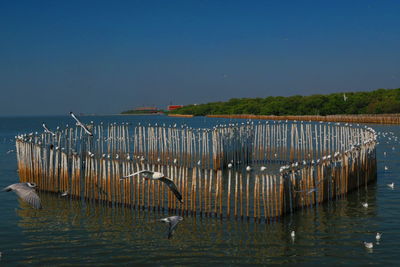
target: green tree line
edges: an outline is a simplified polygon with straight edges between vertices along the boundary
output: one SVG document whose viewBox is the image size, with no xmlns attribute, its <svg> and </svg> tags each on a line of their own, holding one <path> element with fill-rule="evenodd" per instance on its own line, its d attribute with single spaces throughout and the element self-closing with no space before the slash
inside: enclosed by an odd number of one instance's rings
<svg viewBox="0 0 400 267">
<path fill-rule="evenodd" d="M 380 89 L 369 92 L 356 92 L 334 93 L 325 95 L 319 94 L 306 96 L 296 95 L 288 97 L 276 96 L 278 97 L 254 98 L 233 98 L 226 102 L 214 102 L 205 104 L 193 105 L 189 105 L 171 112 L 175 114 L 189 114 L 197 116 L 224 114 L 243 114 L 266 115 L 324 115 L 347 114 L 371 114 L 400 113 L 400 88 L 396 89 Z"/>
</svg>

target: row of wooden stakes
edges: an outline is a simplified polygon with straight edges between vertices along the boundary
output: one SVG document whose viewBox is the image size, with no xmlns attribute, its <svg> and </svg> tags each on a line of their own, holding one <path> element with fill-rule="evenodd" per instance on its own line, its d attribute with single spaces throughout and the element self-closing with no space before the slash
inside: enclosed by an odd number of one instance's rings
<svg viewBox="0 0 400 267">
<path fill-rule="evenodd" d="M 317 163 L 310 163 L 300 166 L 288 166 L 279 173 L 273 174 L 254 168 L 250 171 L 232 168 L 224 169 L 206 169 L 199 167 L 189 167 L 174 165 L 153 164 L 123 159 L 112 159 L 83 154 L 70 154 L 44 145 L 17 139 L 16 143 L 19 175 L 22 182 L 36 182 L 40 190 L 61 194 L 66 193 L 68 197 L 115 206 L 122 205 L 134 208 L 168 212 L 189 215 L 243 218 L 272 220 L 301 208 L 311 207 L 325 201 L 342 197 L 352 190 L 363 186 L 376 179 L 375 141 L 373 140 L 331 157 L 327 157 Z M 120 180 L 122 176 L 144 169 L 162 172 L 173 180 L 183 195 L 183 204 L 179 203 L 169 189 L 163 183 L 146 180 L 139 176 L 128 179 Z"/>
</svg>

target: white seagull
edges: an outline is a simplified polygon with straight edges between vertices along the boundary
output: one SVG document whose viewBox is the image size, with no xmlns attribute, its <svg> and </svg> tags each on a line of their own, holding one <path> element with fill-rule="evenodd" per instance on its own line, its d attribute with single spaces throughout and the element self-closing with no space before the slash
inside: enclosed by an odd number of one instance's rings
<svg viewBox="0 0 400 267">
<path fill-rule="evenodd" d="M 366 242 L 364 241 L 363 243 L 366 248 L 371 249 L 373 248 L 373 243 L 371 242 Z"/>
<path fill-rule="evenodd" d="M 376 240 L 379 241 L 380 241 L 382 234 L 382 233 L 377 232 L 376 235 Z"/>
<path fill-rule="evenodd" d="M 85 124 L 82 123 L 73 113 L 74 112 L 70 112 L 70 115 L 76 120 L 77 124 L 77 126 L 79 126 L 83 128 L 83 129 L 88 135 L 93 136 L 92 132 L 88 130 L 88 129 Z"/>
<path fill-rule="evenodd" d="M 363 202 L 361 203 L 364 208 L 368 208 L 368 203 L 367 202 Z"/>
<path fill-rule="evenodd" d="M 42 124 L 43 129 L 44 127 L 44 132 L 47 133 L 51 134 L 53 136 L 57 135 L 56 134 L 48 129 L 44 122 Z"/>
<path fill-rule="evenodd" d="M 126 176 L 122 176 L 124 177 L 120 179 L 128 178 L 133 176 L 142 174 L 146 180 L 147 179 L 158 180 L 165 183 L 171 190 L 175 195 L 180 202 L 183 203 L 181 194 L 177 188 L 175 184 L 170 178 L 166 177 L 163 173 L 159 172 L 155 172 L 148 170 L 143 170 Z"/>
<path fill-rule="evenodd" d="M 31 183 L 27 182 L 28 183 L 17 183 L 10 185 L 3 189 L 3 191 L 9 192 L 10 191 L 14 191 L 17 195 L 19 197 L 23 200 L 28 203 L 33 207 L 37 209 L 41 209 L 42 208 L 40 199 L 35 190 L 37 186 L 35 183 Z"/>
<path fill-rule="evenodd" d="M 295 238 L 295 231 L 291 231 L 291 234 L 290 234 L 292 238 Z"/>
<path fill-rule="evenodd" d="M 265 166 L 261 166 L 260 169 L 261 171 L 265 171 L 267 168 Z"/>
<path fill-rule="evenodd" d="M 392 189 L 394 189 L 394 182 L 391 183 L 386 185 Z"/>
<path fill-rule="evenodd" d="M 169 240 L 172 236 L 179 222 L 180 223 L 183 219 L 183 217 L 179 216 L 170 216 L 172 217 L 167 217 L 159 220 L 161 221 L 169 224 L 168 237 Z"/>
</svg>

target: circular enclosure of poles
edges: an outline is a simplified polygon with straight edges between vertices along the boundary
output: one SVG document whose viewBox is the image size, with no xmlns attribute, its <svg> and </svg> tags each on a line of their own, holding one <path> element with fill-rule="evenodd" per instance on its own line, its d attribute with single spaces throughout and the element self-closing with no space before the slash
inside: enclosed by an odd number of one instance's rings
<svg viewBox="0 0 400 267">
<path fill-rule="evenodd" d="M 16 137 L 16 147 L 19 173 L 21 182 L 35 182 L 40 190 L 59 193 L 68 192 L 68 197 L 114 206 L 123 205 L 138 209 L 173 212 L 184 215 L 263 219 L 270 220 L 302 208 L 311 208 L 319 203 L 344 197 L 347 193 L 376 179 L 376 132 L 370 128 L 336 123 L 272 122 L 249 122 L 219 125 L 210 129 L 201 129 L 184 126 L 113 124 L 87 125 L 93 135 L 88 135 L 81 127 L 75 126 L 51 132 L 25 134 Z M 164 183 L 135 176 L 121 181 L 120 177 L 142 170 L 159 171 L 174 181 L 183 198 L 183 203 L 178 202 L 173 194 Z"/>
</svg>

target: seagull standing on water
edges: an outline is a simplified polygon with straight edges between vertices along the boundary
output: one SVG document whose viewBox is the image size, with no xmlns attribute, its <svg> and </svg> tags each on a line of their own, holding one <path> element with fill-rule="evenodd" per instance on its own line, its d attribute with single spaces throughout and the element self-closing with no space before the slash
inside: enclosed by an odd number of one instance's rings
<svg viewBox="0 0 400 267">
<path fill-rule="evenodd" d="M 88 129 L 85 124 L 82 123 L 73 113 L 74 112 L 70 112 L 70 115 L 73 116 L 71 117 L 75 119 L 77 123 L 76 122 L 77 126 L 79 126 L 83 128 L 83 129 L 88 135 L 93 136 L 92 132 L 88 130 Z"/>
<path fill-rule="evenodd" d="M 143 170 L 126 176 L 122 176 L 124 177 L 120 179 L 128 178 L 133 176 L 142 174 L 146 180 L 147 179 L 158 180 L 165 183 L 175 195 L 178 200 L 182 203 L 183 203 L 181 194 L 177 188 L 175 184 L 170 178 L 166 177 L 163 173 L 159 172 L 155 172 L 148 170 Z"/>
<path fill-rule="evenodd" d="M 363 243 L 366 248 L 368 249 L 372 249 L 373 247 L 373 243 L 371 242 L 366 242 L 364 241 Z"/>
<path fill-rule="evenodd" d="M 380 241 L 382 234 L 382 233 L 377 232 L 376 235 L 376 240 L 379 241 Z"/>
<path fill-rule="evenodd" d="M 161 221 L 169 224 L 168 237 L 169 240 L 172 236 L 179 222 L 180 223 L 183 219 L 183 217 L 179 216 L 170 216 L 172 217 L 167 217 L 159 220 Z"/>
<path fill-rule="evenodd" d="M 10 185 L 2 190 L 7 192 L 11 191 L 14 191 L 17 195 L 19 197 L 23 200 L 28 203 L 33 207 L 37 209 L 41 209 L 41 203 L 40 199 L 35 190 L 37 186 L 35 183 L 31 183 L 27 182 L 28 183 L 17 183 Z"/>
<path fill-rule="evenodd" d="M 291 231 L 291 234 L 290 234 L 293 239 L 295 238 L 295 231 Z"/>
</svg>

